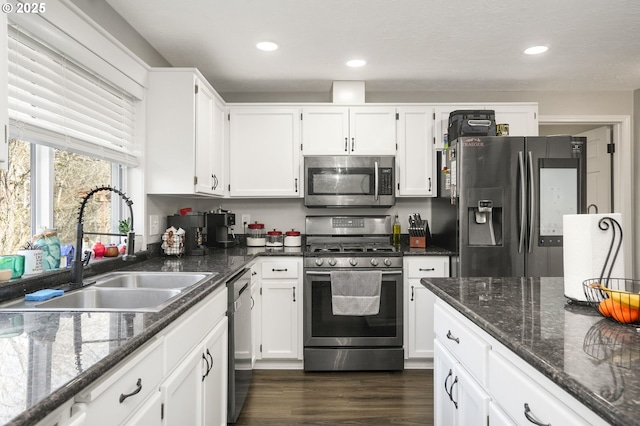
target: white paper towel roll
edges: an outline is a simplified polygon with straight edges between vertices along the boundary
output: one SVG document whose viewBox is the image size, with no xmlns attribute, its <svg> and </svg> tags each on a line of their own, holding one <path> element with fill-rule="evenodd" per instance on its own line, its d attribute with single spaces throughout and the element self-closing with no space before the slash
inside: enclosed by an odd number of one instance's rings
<svg viewBox="0 0 640 426">
<path fill-rule="evenodd" d="M 567 298 L 583 301 L 587 300 L 584 293 L 583 280 L 600 277 L 610 247 L 613 235 L 611 226 L 605 232 L 599 228 L 598 223 L 603 217 L 610 217 L 622 225 L 621 213 L 611 213 L 609 214 L 575 214 L 563 216 L 563 254 L 564 276 L 564 293 Z M 624 278 L 624 251 L 622 245 L 610 274 L 610 278 Z M 611 256 L 612 258 L 615 253 L 620 232 L 616 229 L 616 240 Z M 605 275 L 606 276 L 609 269 L 608 265 Z M 609 259 L 610 266 L 613 259 Z"/>
</svg>

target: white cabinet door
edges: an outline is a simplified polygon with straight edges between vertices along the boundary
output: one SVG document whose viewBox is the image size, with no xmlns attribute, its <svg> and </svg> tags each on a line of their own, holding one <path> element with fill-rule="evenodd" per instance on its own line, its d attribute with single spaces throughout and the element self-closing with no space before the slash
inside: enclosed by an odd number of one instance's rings
<svg viewBox="0 0 640 426">
<path fill-rule="evenodd" d="M 252 328 L 253 351 L 252 362 L 252 366 L 254 366 L 257 359 L 261 359 L 260 345 L 261 343 L 262 328 L 261 324 L 262 320 L 261 316 L 262 308 L 262 304 L 260 294 L 260 289 L 261 291 L 258 262 L 251 267 L 251 288 L 252 308 L 251 312 Z"/>
<path fill-rule="evenodd" d="M 195 187 L 195 192 L 208 194 L 213 192 L 214 182 L 212 168 L 212 164 L 214 156 L 213 152 L 214 128 L 214 96 L 201 81 L 196 81 L 195 105 L 195 112 L 196 116 L 195 123 Z"/>
<path fill-rule="evenodd" d="M 162 399 L 160 391 L 156 390 L 150 398 L 136 411 L 134 415 L 124 422 L 124 425 L 129 426 L 137 426 L 141 425 L 148 426 L 162 426 Z"/>
<path fill-rule="evenodd" d="M 492 426 L 515 426 L 515 424 L 508 416 L 494 401 L 491 401 L 489 405 L 489 419 L 490 417 L 489 424 Z"/>
<path fill-rule="evenodd" d="M 220 196 L 224 196 L 226 192 L 226 163 L 227 161 L 225 147 L 225 134 L 226 112 L 223 103 L 216 98 L 213 105 L 213 133 L 212 148 L 211 171 L 211 193 Z"/>
<path fill-rule="evenodd" d="M 209 360 L 208 371 L 205 378 L 202 382 L 203 390 L 203 425 L 208 426 L 214 426 L 225 425 L 227 421 L 228 360 L 228 321 L 225 317 L 212 331 L 205 340 L 204 345 L 204 351 L 205 355 Z"/>
<path fill-rule="evenodd" d="M 330 106 L 328 107 L 303 107 L 302 133 L 303 155 L 396 155 L 396 112 L 395 107 L 346 107 Z"/>
<path fill-rule="evenodd" d="M 350 110 L 350 137 L 349 142 L 350 148 L 350 154 L 359 155 L 390 155 L 392 156 L 396 154 L 396 112 L 395 107 L 352 107 Z"/>
<path fill-rule="evenodd" d="M 454 426 L 456 423 L 456 408 L 452 401 L 451 390 L 453 384 L 457 362 L 443 346 L 437 341 L 435 341 L 434 348 L 434 371 L 433 375 L 434 379 L 433 387 L 434 397 L 434 422 L 435 426 Z"/>
<path fill-rule="evenodd" d="M 488 424 L 490 398 L 486 391 L 482 388 L 448 350 L 436 340 L 434 346 L 435 355 L 434 364 L 434 417 L 436 426 L 484 426 Z"/>
<path fill-rule="evenodd" d="M 398 120 L 397 124 L 398 138 L 397 168 L 398 182 L 397 197 L 416 196 L 432 196 L 436 194 L 436 181 L 434 148 L 433 107 L 426 106 L 422 107 L 398 107 Z"/>
<path fill-rule="evenodd" d="M 303 147 L 302 151 L 304 155 L 348 155 L 349 151 L 349 107 L 305 107 L 302 113 L 303 118 L 302 123 L 302 139 Z"/>
<path fill-rule="evenodd" d="M 206 363 L 206 356 L 203 352 L 200 345 L 181 362 L 179 367 L 161 384 L 161 389 L 164 407 L 164 424 L 168 426 L 177 425 L 201 425 L 203 413 L 203 388 L 202 384 L 207 370 Z"/>
<path fill-rule="evenodd" d="M 296 281 L 286 280 L 262 280 L 262 359 L 298 359 L 301 355 L 299 347 L 299 340 L 300 320 L 299 311 L 302 304 L 302 292 Z"/>
<path fill-rule="evenodd" d="M 495 105 L 487 105 L 486 109 L 491 109 L 495 110 L 496 124 L 505 123 L 509 125 L 509 136 L 538 136 L 538 119 L 537 115 L 538 109 L 537 104 L 497 104 Z"/>
<path fill-rule="evenodd" d="M 9 131 L 8 108 L 8 88 L 6 83 L 0 85 L 0 139 L 0 166 L 0 170 L 8 168 L 8 135 Z M 7 17 L 6 13 L 0 14 L 0 57 L 4 59 L 0 61 L 0 75 L 7 76 L 8 71 L 6 58 L 8 57 L 7 30 Z"/>
<path fill-rule="evenodd" d="M 420 283 L 420 279 L 426 277 L 449 277 L 449 256 L 417 256 L 404 258 L 405 315 L 405 359 L 428 359 L 433 358 L 433 344 L 435 336 L 434 327 L 434 306 L 436 297 Z"/>
<path fill-rule="evenodd" d="M 235 197 L 300 197 L 302 192 L 300 178 L 300 110 L 296 108 L 243 108 L 237 107 L 230 110 L 230 167 L 229 171 L 230 196 Z"/>
<path fill-rule="evenodd" d="M 150 194 L 191 194 L 224 195 L 224 182 L 217 186 L 215 176 L 220 181 L 225 171 L 220 168 L 220 164 L 224 164 L 223 152 L 221 147 L 224 140 L 224 119 L 220 120 L 218 108 L 223 104 L 221 99 L 198 71 L 194 69 L 153 68 L 149 73 L 149 85 L 146 99 L 147 133 L 147 145 L 145 150 L 146 172 L 146 191 Z"/>
<path fill-rule="evenodd" d="M 433 328 L 434 323 L 433 318 L 433 307 L 436 299 L 435 295 L 420 284 L 419 279 L 410 279 L 409 284 L 410 288 L 409 311 L 408 315 L 409 319 L 408 329 L 409 333 L 408 340 L 408 358 L 433 358 L 433 344 L 435 336 Z"/>
</svg>

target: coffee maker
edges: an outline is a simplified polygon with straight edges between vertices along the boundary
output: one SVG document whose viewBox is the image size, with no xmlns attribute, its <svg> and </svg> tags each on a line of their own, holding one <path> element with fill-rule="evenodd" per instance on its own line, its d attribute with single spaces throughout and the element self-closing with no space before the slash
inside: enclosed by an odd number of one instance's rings
<svg viewBox="0 0 640 426">
<path fill-rule="evenodd" d="M 180 228 L 184 229 L 185 233 L 185 239 L 184 246 L 186 255 L 205 255 L 209 251 L 205 244 L 204 237 L 205 236 L 204 231 L 206 224 L 206 213 L 200 212 L 188 212 L 184 215 L 178 214 L 171 215 L 167 217 L 168 226 L 172 226 L 177 229 Z"/>
<path fill-rule="evenodd" d="M 236 242 L 236 238 L 232 227 L 235 225 L 235 214 L 225 210 L 219 209 L 216 212 L 208 213 L 206 217 L 207 235 L 207 247 L 221 247 L 226 248 L 235 246 Z"/>
</svg>

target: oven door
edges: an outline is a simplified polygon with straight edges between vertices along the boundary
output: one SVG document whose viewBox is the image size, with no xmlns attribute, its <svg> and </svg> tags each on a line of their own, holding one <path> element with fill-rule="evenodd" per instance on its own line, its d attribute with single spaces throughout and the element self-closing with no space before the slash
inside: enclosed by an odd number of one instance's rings
<svg viewBox="0 0 640 426">
<path fill-rule="evenodd" d="M 386 270 L 382 272 L 382 281 L 380 297 L 380 307 L 378 315 L 362 316 L 334 315 L 332 308 L 332 301 L 330 271 L 324 270 L 305 269 L 304 288 L 304 347 L 401 347 L 403 343 L 403 330 L 402 270 Z"/>
</svg>

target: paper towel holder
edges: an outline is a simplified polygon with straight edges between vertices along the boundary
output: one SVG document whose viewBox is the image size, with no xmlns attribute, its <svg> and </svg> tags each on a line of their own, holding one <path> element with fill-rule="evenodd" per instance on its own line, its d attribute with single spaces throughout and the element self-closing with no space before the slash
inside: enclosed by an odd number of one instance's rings
<svg viewBox="0 0 640 426">
<path fill-rule="evenodd" d="M 611 217 L 607 216 L 602 218 L 598 221 L 598 228 L 606 232 L 611 227 L 612 233 L 611 242 L 603 266 L 599 279 L 601 284 L 608 287 L 608 281 L 610 280 L 612 271 L 619 253 L 622 244 L 623 232 L 621 226 L 618 221 Z M 617 240 L 617 247 L 615 247 L 615 255 L 611 256 L 613 250 L 616 243 L 616 233 L 619 231 L 620 236 Z M 609 269 L 607 273 L 607 265 Z"/>
</svg>

